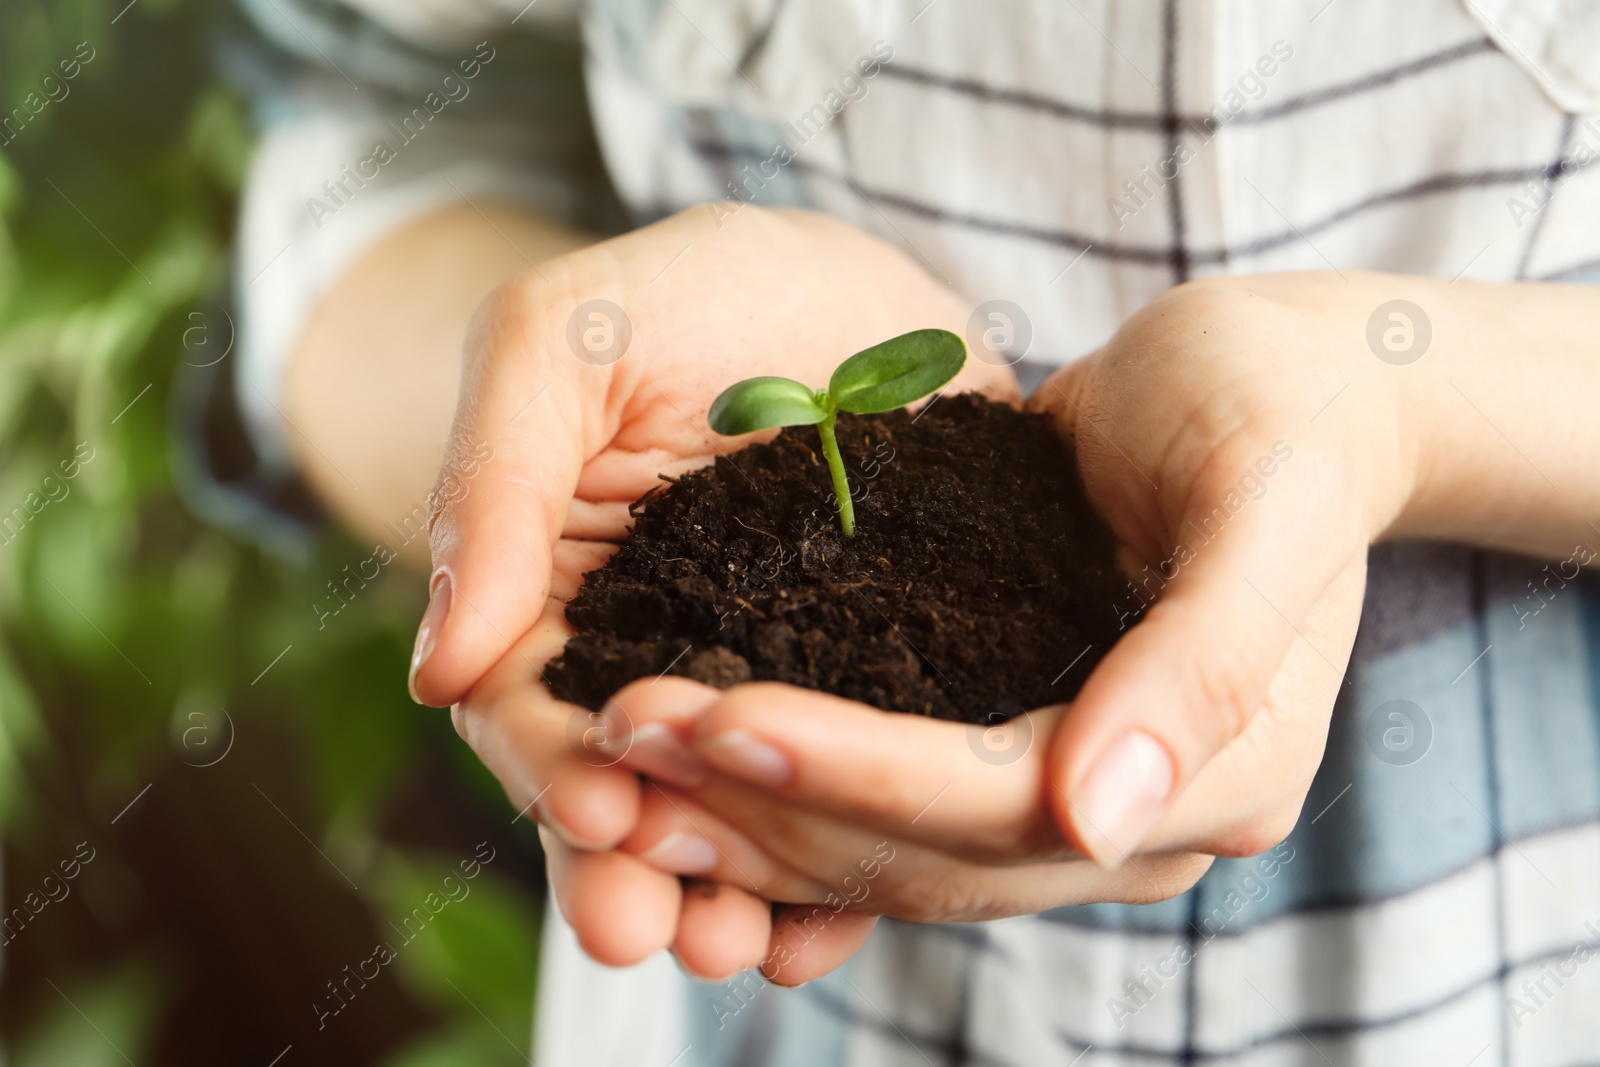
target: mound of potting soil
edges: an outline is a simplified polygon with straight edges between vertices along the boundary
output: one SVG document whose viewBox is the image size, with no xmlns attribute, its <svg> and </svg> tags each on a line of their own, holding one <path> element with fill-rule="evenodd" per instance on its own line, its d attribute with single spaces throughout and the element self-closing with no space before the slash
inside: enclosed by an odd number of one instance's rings
<svg viewBox="0 0 1600 1067">
<path fill-rule="evenodd" d="M 1033 708 L 1071 699 L 1118 634 L 1118 605 L 1127 585 L 1115 569 L 1113 537 L 1086 502 L 1071 449 L 1045 419 L 970 394 L 939 398 L 918 417 L 901 411 L 872 416 L 839 415 L 838 438 L 851 478 L 858 532 L 847 539 L 840 529 L 816 429 L 798 426 L 654 490 L 634 506 L 636 527 L 617 553 L 588 577 L 565 611 L 577 634 L 545 673 L 556 696 L 594 710 L 628 681 L 668 673 L 723 687 L 754 680 L 778 681 L 825 691 L 880 708 L 989 724 Z"/>
</svg>

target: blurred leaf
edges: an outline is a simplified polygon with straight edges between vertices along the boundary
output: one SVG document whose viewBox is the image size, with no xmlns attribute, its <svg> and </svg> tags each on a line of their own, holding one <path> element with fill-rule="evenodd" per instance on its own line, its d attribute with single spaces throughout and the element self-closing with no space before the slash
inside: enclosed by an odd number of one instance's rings
<svg viewBox="0 0 1600 1067">
<path fill-rule="evenodd" d="M 23 753 L 35 748 L 41 741 L 42 733 L 37 704 L 4 647 L 0 645 L 0 822 L 10 824 L 19 799 L 20 763 Z"/>
<path fill-rule="evenodd" d="M 419 578 L 389 568 L 323 628 L 312 608 L 331 580 L 372 551 L 334 532 L 292 561 L 196 521 L 173 491 L 170 413 L 181 392 L 180 325 L 198 302 L 220 299 L 231 283 L 230 228 L 256 137 L 245 101 L 210 77 L 209 51 L 228 0 L 5 0 L 0 10 L 0 111 L 10 107 L 86 39 L 97 51 L 63 99 L 49 104 L 0 155 L 0 520 L 37 493 L 83 441 L 95 455 L 15 536 L 0 531 L 0 816 L 8 891 L 59 859 L 58 834 L 107 835 L 108 821 L 155 783 L 115 832 L 124 836 L 155 815 L 174 781 L 230 780 L 268 820 L 293 819 L 292 846 L 332 880 L 324 855 L 382 898 L 350 905 L 381 928 L 384 915 L 416 904 L 461 857 L 409 853 L 385 837 L 384 820 L 438 737 L 437 712 L 415 707 L 405 695 L 405 668 L 423 593 Z M 125 929 L 108 924 L 87 888 L 8 955 L 8 981 L 0 989 L 5 1047 L 21 1065 L 124 1063 L 40 977 L 48 974 L 136 1063 L 157 1062 L 148 1045 L 188 1031 L 148 962 L 199 967 L 192 930 L 149 928 L 161 902 L 153 891 Z M 408 1052 L 406 1064 L 520 1062 L 496 1027 L 521 1046 L 528 1044 L 540 906 L 539 895 L 491 867 L 395 963 L 418 1019 L 390 1021 L 399 1041 L 443 1018 L 437 1034 Z M 239 742 L 215 769 L 178 764 L 173 725 L 195 701 L 226 709 Z M 307 887 L 279 883 L 261 889 L 281 915 L 236 914 L 220 906 L 209 922 L 297 924 Z M 182 822 L 171 810 L 148 843 L 202 864 L 205 821 Z M 499 788 L 463 745 L 437 760 L 500 811 Z M 245 775 L 282 767 L 272 812 Z M 293 960 L 276 976 L 238 975 L 241 1001 L 257 977 L 289 982 Z"/>
<path fill-rule="evenodd" d="M 528 1034 L 500 1034 L 482 1023 L 475 1026 L 465 1020 L 453 1029 L 420 1042 L 385 1063 L 383 1067 L 461 1067 L 466 1064 L 481 1067 L 496 1064 L 518 1064 L 526 1061 L 520 1058 L 528 1046 Z"/>
<path fill-rule="evenodd" d="M 14 1061 L 15 1067 L 126 1067 L 127 1057 L 143 1047 L 155 1004 L 155 992 L 146 973 L 129 969 L 120 974 L 82 986 L 72 985 L 57 990 L 56 1002 L 19 1047 Z"/>
<path fill-rule="evenodd" d="M 254 147 L 254 137 L 250 127 L 250 119 L 244 103 L 237 95 L 219 88 L 209 88 L 197 102 L 188 127 L 188 147 L 192 156 L 206 167 L 208 173 L 224 188 L 236 193 L 242 187 Z"/>
<path fill-rule="evenodd" d="M 473 880 L 463 878 L 457 864 L 471 854 L 456 857 L 414 857 L 395 863 L 383 881 L 381 891 L 391 923 L 413 937 L 409 942 L 394 942 L 402 975 L 423 995 L 450 1013 L 485 1016 L 490 1026 L 526 1050 L 537 970 L 538 916 L 527 903 L 488 863 Z M 426 914 L 429 902 L 447 901 L 424 927 L 414 916 L 409 927 L 404 923 L 420 906 Z M 495 1059 L 477 1062 L 519 1062 L 503 1041 Z"/>
</svg>

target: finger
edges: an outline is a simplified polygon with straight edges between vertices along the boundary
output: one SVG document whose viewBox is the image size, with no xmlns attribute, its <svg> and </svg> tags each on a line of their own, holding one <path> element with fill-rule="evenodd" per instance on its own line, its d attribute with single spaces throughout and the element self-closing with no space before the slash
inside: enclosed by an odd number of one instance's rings
<svg viewBox="0 0 1600 1067">
<path fill-rule="evenodd" d="M 686 882 L 673 951 L 680 963 L 690 974 L 707 981 L 722 981 L 739 972 L 758 965 L 765 957 L 772 930 L 772 907 L 769 902 L 737 887 L 706 881 Z"/>
<path fill-rule="evenodd" d="M 651 489 L 661 485 L 664 478 L 676 478 L 704 466 L 711 461 L 710 455 L 685 457 L 668 449 L 653 447 L 632 451 L 618 447 L 614 443 L 583 466 L 576 493 L 582 499 L 628 503 L 638 499 Z"/>
<path fill-rule="evenodd" d="M 625 765 L 658 781 L 688 788 L 702 784 L 710 772 L 710 766 L 692 746 L 694 728 L 702 713 L 720 699 L 722 691 L 687 678 L 665 675 L 633 682 L 614 694 L 601 712 L 623 726 L 607 749 L 620 756 Z"/>
<path fill-rule="evenodd" d="M 620 852 L 587 853 L 570 848 L 543 827 L 539 834 L 545 850 L 550 881 L 559 911 L 573 929 L 583 950 L 597 961 L 610 966 L 631 966 L 674 943 L 683 897 L 680 881 Z"/>
<path fill-rule="evenodd" d="M 1341 683 L 1314 649 L 1336 649 L 1358 626 L 1365 583 L 1365 558 L 1359 555 L 1317 600 L 1300 629 L 1305 639 L 1294 642 L 1270 685 L 1262 707 L 1243 732 L 1203 767 L 1145 842 L 1145 848 L 1190 850 L 1231 857 L 1254 856 L 1281 842 L 1298 822 L 1309 788 L 1321 762 L 1328 734 L 1329 714 Z M 1252 783 L 1249 789 L 1241 790 L 1240 783 Z"/>
<path fill-rule="evenodd" d="M 633 524 L 628 503 L 617 501 L 607 501 L 595 502 L 576 497 L 570 503 L 564 526 L 561 534 L 562 538 L 587 541 L 621 541 Z"/>
<path fill-rule="evenodd" d="M 536 682 L 536 664 L 564 641 L 565 628 L 557 613 L 551 610 L 451 713 L 458 733 L 501 782 L 514 809 L 527 810 L 573 845 L 589 848 L 609 848 L 635 828 L 639 810 L 639 782 L 633 773 L 574 744 L 574 723 L 581 728 L 588 720 L 582 708 L 556 701 Z"/>
<path fill-rule="evenodd" d="M 1142 843 L 1177 796 L 1215 754 L 1242 732 L 1258 711 L 1291 643 L 1302 642 L 1306 615 L 1318 596 L 1364 545 L 1357 517 L 1340 510 L 1342 470 L 1300 454 L 1273 479 L 1270 498 L 1227 508 L 1227 494 L 1260 453 L 1250 447 L 1235 447 L 1220 455 L 1195 485 L 1191 499 L 1202 502 L 1177 527 L 1185 532 L 1183 546 L 1162 569 L 1169 579 L 1157 601 L 1096 667 L 1053 740 L 1050 799 L 1063 832 L 1098 863 L 1113 868 Z M 1311 647 L 1336 688 L 1349 653 L 1349 642 L 1326 648 Z M 1208 506 L 1214 502 L 1222 512 L 1221 524 Z"/>
<path fill-rule="evenodd" d="M 911 862 L 900 864 L 899 871 L 916 869 L 918 876 L 935 880 L 983 867 L 1002 873 L 1040 864 L 1056 857 L 1077 855 L 1057 838 L 1052 854 L 1043 860 L 1020 853 L 1008 854 L 991 846 L 947 848 L 874 827 L 865 827 L 770 794 L 767 790 L 715 774 L 704 786 L 688 792 L 710 818 L 719 819 L 737 833 L 802 878 L 853 899 L 854 886 L 878 867 L 874 857 L 884 851 L 911 858 Z M 788 897 L 776 892 L 762 892 L 771 900 L 816 900 L 819 896 Z"/>
<path fill-rule="evenodd" d="M 769 790 L 773 795 L 850 822 L 973 857 L 1005 857 L 1011 862 L 1062 855 L 1067 849 L 1043 801 L 1044 751 L 1062 711 L 1048 708 L 992 729 L 877 710 L 842 698 L 775 683 L 757 683 L 731 688 L 700 714 L 694 731 L 697 750 L 718 771 Z"/>
<path fill-rule="evenodd" d="M 836 907 L 841 898 L 854 908 L 919 922 L 981 921 L 1046 910 L 1053 907 L 1097 902 L 1152 903 L 1187 889 L 1210 862 L 1210 857 L 1181 852 L 1145 853 L 1112 871 L 1080 858 L 1024 862 L 1009 856 L 990 862 L 977 861 L 901 838 L 880 836 L 780 800 L 757 788 L 715 777 L 695 795 L 713 816 L 719 816 L 786 864 L 834 890 L 821 901 Z"/>
<path fill-rule="evenodd" d="M 768 795 L 764 790 L 715 776 L 698 793 L 705 805 L 675 790 L 647 789 L 639 830 L 620 847 L 675 874 L 690 866 L 694 873 L 749 889 L 774 902 L 824 904 L 835 911 L 841 906 L 863 907 L 871 896 L 871 910 L 899 914 L 893 902 L 908 903 L 932 887 L 935 896 L 958 884 L 970 885 L 984 873 L 944 853 L 857 828 Z M 894 863 L 894 877 L 876 881 Z M 1011 877 L 996 867 L 994 874 Z"/>
<path fill-rule="evenodd" d="M 831 891 L 828 886 L 793 869 L 719 816 L 680 792 L 651 784 L 644 789 L 638 826 L 618 847 L 666 873 L 699 877 L 732 885 L 770 900 L 801 902 L 825 900 Z"/>
<path fill-rule="evenodd" d="M 878 917 L 845 910 L 833 912 L 824 907 L 779 906 L 774 912 L 771 941 L 760 969 L 765 978 L 776 985 L 794 987 L 816 979 L 838 968 L 864 946 L 877 922 Z"/>
<path fill-rule="evenodd" d="M 560 652 L 561 646 L 571 634 L 571 629 L 565 625 L 564 615 L 560 614 L 563 607 L 577 592 L 586 573 L 601 566 L 616 551 L 618 546 L 605 540 L 572 540 L 564 536 L 555 546 L 553 553 L 553 568 L 550 580 L 549 599 L 556 602 L 555 614 L 561 618 L 561 644 L 542 648 L 543 654 L 537 662 L 539 668 Z M 544 613 L 541 617 L 541 622 L 553 612 L 548 601 Z M 587 517 L 595 517 L 591 511 Z"/>
<path fill-rule="evenodd" d="M 597 436 L 610 369 L 561 358 L 565 339 L 557 334 L 566 317 L 551 306 L 557 298 L 553 287 L 518 279 L 487 300 L 470 329 L 458 409 L 444 466 L 446 473 L 488 445 L 493 457 L 479 465 L 465 491 L 435 497 L 429 532 L 434 568 L 430 584 L 430 603 L 419 629 L 411 670 L 412 693 L 419 701 L 440 706 L 456 702 L 540 615 L 548 592 L 553 548 L 564 525 L 585 458 L 604 446 Z"/>
<path fill-rule="evenodd" d="M 1112 871 L 1081 858 L 1047 862 L 991 864 L 969 862 L 946 852 L 892 837 L 881 837 L 775 798 L 760 789 L 715 776 L 697 794 L 707 812 L 696 806 L 692 825 L 714 838 L 720 831 L 708 829 L 717 815 L 786 865 L 831 888 L 827 894 L 809 899 L 833 913 L 844 907 L 919 922 L 975 922 L 1033 913 L 1059 906 L 1101 902 L 1145 904 L 1165 900 L 1191 887 L 1211 862 L 1211 856 L 1191 853 L 1143 853 Z M 687 809 L 692 802 L 680 796 L 676 805 Z M 763 889 L 759 894 L 770 899 L 784 899 Z"/>
</svg>

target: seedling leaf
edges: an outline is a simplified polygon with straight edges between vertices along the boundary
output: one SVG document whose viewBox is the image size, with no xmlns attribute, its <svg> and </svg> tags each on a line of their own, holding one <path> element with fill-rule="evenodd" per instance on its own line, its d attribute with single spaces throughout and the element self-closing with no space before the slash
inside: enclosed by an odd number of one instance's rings
<svg viewBox="0 0 1600 1067">
<path fill-rule="evenodd" d="M 774 376 L 764 376 L 741 381 L 722 392 L 712 404 L 708 414 L 708 421 L 715 433 L 732 436 L 774 427 L 817 424 L 830 416 L 831 412 L 811 388 L 790 379 Z"/>
<path fill-rule="evenodd" d="M 834 371 L 827 390 L 813 390 L 794 380 L 771 376 L 753 378 L 734 384 L 715 398 L 707 417 L 714 431 L 727 437 L 780 426 L 816 424 L 838 504 L 841 527 L 847 538 L 855 533 L 854 511 L 847 471 L 838 445 L 835 423 L 838 410 L 869 415 L 902 407 L 944 386 L 959 372 L 966 358 L 966 345 L 957 335 L 941 329 L 924 329 L 904 334 L 852 355 Z"/>
<path fill-rule="evenodd" d="M 942 329 L 922 329 L 895 337 L 857 353 L 842 363 L 831 376 L 828 392 L 838 409 L 860 414 L 878 413 L 902 407 L 942 387 L 959 372 L 966 358 L 966 346 L 958 335 Z"/>
</svg>

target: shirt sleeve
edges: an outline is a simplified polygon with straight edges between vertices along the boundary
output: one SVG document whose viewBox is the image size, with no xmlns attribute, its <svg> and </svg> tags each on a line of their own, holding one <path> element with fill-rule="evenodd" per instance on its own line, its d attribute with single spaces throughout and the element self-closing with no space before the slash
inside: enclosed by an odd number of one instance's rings
<svg viewBox="0 0 1600 1067">
<path fill-rule="evenodd" d="M 258 19 L 280 18 L 304 33 L 302 57 L 254 96 L 263 131 L 243 195 L 236 247 L 239 362 L 235 372 L 238 403 L 253 444 L 268 466 L 283 470 L 291 464 L 280 394 L 287 360 L 310 314 L 326 293 L 364 252 L 397 228 L 452 203 L 490 199 L 518 204 L 602 233 L 620 225 L 589 122 L 576 43 L 543 36 L 481 37 L 471 44 L 450 43 L 431 54 L 376 29 L 348 9 L 331 18 L 332 7 L 271 4 Z M 278 32 L 274 45 L 280 47 L 295 35 Z"/>
</svg>

